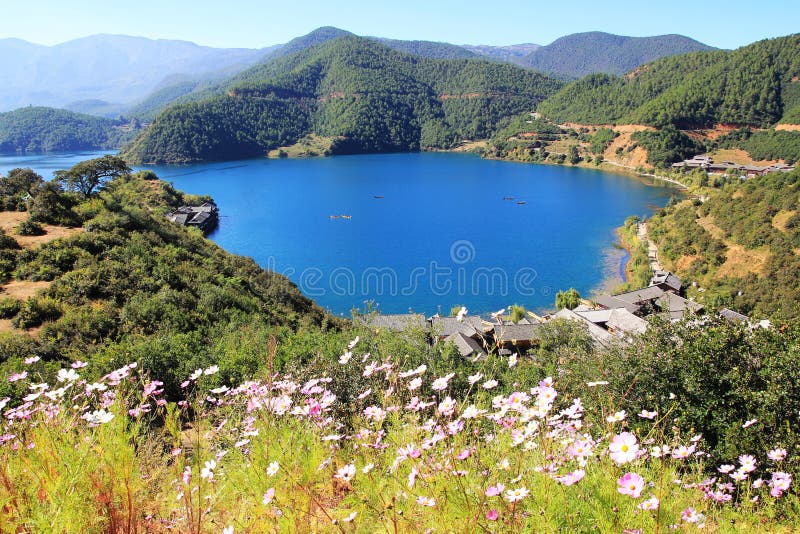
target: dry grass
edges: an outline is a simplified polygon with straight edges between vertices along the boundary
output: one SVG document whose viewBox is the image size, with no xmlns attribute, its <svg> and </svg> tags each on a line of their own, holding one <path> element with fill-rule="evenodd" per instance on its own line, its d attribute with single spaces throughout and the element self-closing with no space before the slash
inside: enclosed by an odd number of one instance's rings
<svg viewBox="0 0 800 534">
<path fill-rule="evenodd" d="M 633 133 L 647 129 L 649 128 L 633 125 L 614 127 L 620 135 L 614 139 L 604 152 L 603 156 L 605 160 L 614 162 L 618 164 L 633 168 L 647 165 L 647 151 L 643 148 L 639 146 L 632 151 L 628 152 L 628 147 L 633 144 L 631 137 Z M 622 155 L 618 156 L 615 152 L 622 147 Z"/>
<path fill-rule="evenodd" d="M 786 224 L 796 213 L 795 209 L 791 211 L 781 211 L 775 215 L 772 221 L 772 226 L 777 229 L 785 233 L 789 232 L 786 226 Z"/>
<path fill-rule="evenodd" d="M 675 263 L 675 267 L 677 271 L 681 271 L 689 268 L 693 262 L 700 257 L 696 255 L 684 255 L 679 258 Z"/>
<path fill-rule="evenodd" d="M 742 190 L 740 189 L 739 189 L 733 193 L 732 198 L 735 199 L 740 199 L 744 197 L 745 196 Z"/>
<path fill-rule="evenodd" d="M 776 160 L 753 160 L 746 151 L 739 149 L 720 149 L 709 153 L 715 162 L 727 161 L 741 165 L 746 165 L 767 166 L 776 163 Z"/>
<path fill-rule="evenodd" d="M 3 296 L 9 296 L 21 300 L 25 300 L 34 296 L 39 290 L 43 290 L 50 286 L 52 282 L 44 281 L 23 281 L 13 280 L 0 287 Z"/>
<path fill-rule="evenodd" d="M 775 126 L 776 131 L 777 130 L 794 131 L 800 131 L 800 124 L 779 124 Z"/>
<path fill-rule="evenodd" d="M 724 240 L 726 235 L 725 231 L 721 228 L 715 224 L 713 217 L 711 215 L 704 217 L 697 219 L 697 223 L 714 237 L 715 239 Z"/>
<path fill-rule="evenodd" d="M 488 140 L 477 140 L 475 141 L 465 141 L 455 148 L 451 149 L 452 152 L 472 152 L 484 149 L 488 144 Z"/>
<path fill-rule="evenodd" d="M 71 236 L 84 231 L 83 228 L 72 228 L 50 225 L 43 225 L 45 234 L 38 236 L 26 236 L 16 235 L 15 228 L 22 222 L 28 219 L 28 212 L 6 212 L 0 212 L 0 226 L 7 234 L 11 236 L 24 248 L 34 248 L 53 241 L 57 239 Z"/>
<path fill-rule="evenodd" d="M 715 276 L 718 279 L 727 277 L 736 278 L 741 278 L 751 273 L 762 276 L 769 257 L 769 252 L 766 250 L 748 250 L 740 245 L 733 244 L 729 244 L 726 254 L 726 261 L 718 270 Z"/>
</svg>

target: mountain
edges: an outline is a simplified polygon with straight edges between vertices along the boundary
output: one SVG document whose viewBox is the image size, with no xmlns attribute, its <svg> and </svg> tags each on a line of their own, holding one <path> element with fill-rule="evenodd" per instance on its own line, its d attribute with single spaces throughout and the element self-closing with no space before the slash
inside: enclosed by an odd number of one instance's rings
<svg viewBox="0 0 800 534">
<path fill-rule="evenodd" d="M 767 127 L 782 120 L 785 113 L 794 115 L 800 105 L 800 33 L 790 36 L 762 41 L 731 51 L 698 52 L 661 59 L 641 67 L 623 77 L 595 74 L 570 84 L 540 105 L 538 111 L 552 120 L 599 124 L 620 123 L 649 125 L 659 127 L 671 125 L 680 128 L 712 126 L 719 123 L 747 126 Z"/>
<path fill-rule="evenodd" d="M 524 58 L 541 47 L 541 45 L 529 43 L 503 46 L 475 45 L 462 45 L 462 48 L 480 56 L 499 61 L 511 63 L 524 66 Z"/>
<path fill-rule="evenodd" d="M 628 37 L 599 32 L 589 32 L 569 35 L 558 39 L 549 45 L 538 48 L 517 62 L 521 65 L 564 78 L 577 78 L 594 73 L 603 73 L 621 75 L 634 69 L 639 66 L 664 57 L 692 52 L 714 50 L 710 46 L 680 35 L 667 35 L 651 37 Z"/>
<path fill-rule="evenodd" d="M 440 42 L 412 40 L 414 41 L 374 38 L 376 40 L 394 50 L 423 57 L 438 59 L 469 59 L 476 58 L 477 54 L 461 46 Z"/>
<path fill-rule="evenodd" d="M 161 40 L 115 35 L 95 35 L 52 46 L 37 45 L 17 39 L 0 39 L 0 70 L 3 74 L 3 82 L 0 86 L 0 112 L 32 104 L 61 107 L 74 102 L 96 100 L 123 105 L 145 98 L 167 75 L 185 73 L 196 76 L 226 69 L 241 70 L 261 59 L 271 49 L 220 49 L 201 46 L 185 41 Z"/>
<path fill-rule="evenodd" d="M 0 114 L 0 152 L 22 151 L 49 151 L 118 148 L 131 139 L 135 132 L 133 126 L 108 119 L 57 109 L 41 107 L 28 107 Z"/>
<path fill-rule="evenodd" d="M 423 148 L 448 147 L 463 139 L 488 137 L 509 118 L 528 109 L 561 87 L 561 83 L 544 75 L 511 65 L 473 59 L 446 60 L 425 58 L 396 51 L 374 40 L 352 36 L 343 36 L 296 53 L 257 65 L 226 82 L 226 92 L 201 101 L 169 107 L 125 151 L 125 157 L 134 162 L 179 162 L 232 159 L 265 154 L 269 150 L 294 143 L 311 133 L 330 139 L 332 153 L 411 151 Z"/>
</svg>

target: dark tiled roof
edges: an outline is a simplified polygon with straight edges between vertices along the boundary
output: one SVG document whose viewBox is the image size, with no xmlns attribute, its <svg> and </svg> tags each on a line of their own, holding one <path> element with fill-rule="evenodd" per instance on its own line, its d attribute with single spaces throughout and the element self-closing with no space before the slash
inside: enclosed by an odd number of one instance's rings
<svg viewBox="0 0 800 534">
<path fill-rule="evenodd" d="M 495 325 L 494 330 L 495 337 L 501 342 L 505 342 L 527 340 L 534 340 L 539 338 L 538 331 L 542 326 L 538 324 L 530 325 L 511 324 L 513 325 Z"/>
<path fill-rule="evenodd" d="M 423 314 L 371 314 L 358 318 L 366 325 L 374 328 L 398 331 L 404 331 L 413 329 L 428 330 L 428 322 Z"/>
<path fill-rule="evenodd" d="M 454 333 L 446 338 L 445 342 L 450 342 L 454 344 L 462 356 L 467 357 L 475 355 L 485 355 L 485 352 L 481 346 L 476 340 L 461 333 Z"/>
<path fill-rule="evenodd" d="M 465 317 L 463 321 L 459 321 L 454 317 L 444 317 L 436 316 L 432 318 L 432 331 L 436 336 L 443 337 L 447 337 L 459 332 L 469 337 L 477 336 L 479 332 L 473 325 L 473 321 Z"/>
<path fill-rule="evenodd" d="M 687 310 L 692 313 L 698 313 L 703 309 L 702 305 L 696 302 L 688 300 L 678 295 L 670 293 L 665 293 L 655 302 L 663 312 L 669 313 L 670 319 L 677 320 L 682 319 Z"/>
<path fill-rule="evenodd" d="M 625 309 L 632 313 L 639 312 L 640 306 L 625 301 L 609 295 L 601 295 L 593 299 L 596 303 L 608 309 L 624 308 Z"/>
<path fill-rule="evenodd" d="M 719 315 L 725 319 L 735 322 L 749 322 L 749 317 L 738 312 L 731 310 L 727 308 L 723 308 L 723 309 L 719 311 Z"/>
<path fill-rule="evenodd" d="M 639 305 L 648 303 L 659 298 L 664 294 L 663 290 L 656 286 L 650 286 L 645 288 L 616 295 L 614 295 L 614 298 L 631 304 L 635 304 Z"/>
<path fill-rule="evenodd" d="M 680 278 L 679 278 L 671 272 L 667 271 L 656 271 L 653 276 L 651 282 L 652 285 L 661 285 L 663 284 L 679 292 L 682 286 L 682 282 Z"/>
</svg>

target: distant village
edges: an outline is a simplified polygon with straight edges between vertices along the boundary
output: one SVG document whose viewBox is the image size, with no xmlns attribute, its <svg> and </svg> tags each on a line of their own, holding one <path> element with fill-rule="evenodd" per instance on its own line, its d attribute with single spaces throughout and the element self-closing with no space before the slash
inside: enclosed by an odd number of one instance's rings
<svg viewBox="0 0 800 534">
<path fill-rule="evenodd" d="M 778 163 L 768 166 L 741 165 L 726 161 L 716 162 L 710 157 L 706 155 L 699 155 L 684 161 L 672 164 L 672 170 L 687 172 L 696 169 L 700 169 L 712 174 L 723 174 L 738 173 L 746 178 L 750 178 L 776 172 L 790 172 L 795 170 L 795 166 L 787 165 Z"/>
<path fill-rule="evenodd" d="M 702 305 L 683 296 L 684 284 L 676 275 L 667 271 L 655 271 L 648 287 L 615 295 L 603 294 L 591 300 L 584 299 L 575 309 L 562 309 L 555 313 L 542 316 L 527 312 L 526 316 L 515 322 L 501 312 L 492 314 L 490 319 L 472 315 L 449 317 L 437 315 L 430 317 L 420 314 L 366 314 L 355 319 L 376 330 L 405 331 L 424 331 L 432 343 L 441 342 L 452 343 L 461 355 L 468 358 L 485 357 L 492 351 L 500 355 L 523 354 L 538 345 L 542 327 L 551 321 L 561 319 L 575 322 L 583 326 L 596 345 L 606 348 L 616 343 L 629 341 L 632 337 L 643 333 L 651 326 L 646 317 L 657 316 L 670 321 L 678 321 L 688 316 L 701 316 L 705 311 Z M 719 316 L 734 322 L 749 322 L 749 318 L 732 310 L 722 309 Z"/>
</svg>

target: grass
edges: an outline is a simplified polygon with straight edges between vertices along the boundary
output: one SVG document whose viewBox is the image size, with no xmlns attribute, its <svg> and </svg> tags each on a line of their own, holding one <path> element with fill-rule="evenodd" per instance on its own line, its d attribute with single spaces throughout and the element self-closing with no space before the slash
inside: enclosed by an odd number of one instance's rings
<svg viewBox="0 0 800 534">
<path fill-rule="evenodd" d="M 27 377 L 12 377 L 29 393 L 25 402 L 6 410 L 0 449 L 0 529 L 4 532 L 288 532 L 451 532 L 552 532 L 691 531 L 703 526 L 714 533 L 754 529 L 789 532 L 799 518 L 794 494 L 769 495 L 769 486 L 753 488 L 756 472 L 746 472 L 744 481 L 729 485 L 727 476 L 704 478 L 708 460 L 701 451 L 702 438 L 673 434 L 670 413 L 647 415 L 654 418 L 638 435 L 627 434 L 637 415 L 614 412 L 614 399 L 604 397 L 601 383 L 588 386 L 585 397 L 596 400 L 585 406 L 546 377 L 538 383 L 516 384 L 517 391 L 507 396 L 494 394 L 491 383 L 492 369 L 508 364 L 494 356 L 485 362 L 485 376 L 461 377 L 458 371 L 440 376 L 421 368 L 406 370 L 393 361 L 374 362 L 355 339 L 335 370 L 311 380 L 266 374 L 261 380 L 209 389 L 216 367 L 196 371 L 183 385 L 186 398 L 175 405 L 162 400 L 160 386 L 131 364 L 91 382 L 91 368 L 63 369 L 56 385 L 37 384 L 38 361 L 29 363 Z M 344 407 L 328 388 L 366 380 L 370 386 Z M 630 495 L 621 492 L 620 479 L 629 472 L 642 476 L 643 484 Z M 758 451 L 758 474 L 769 480 L 782 463 L 762 459 L 766 451 Z M 635 442 L 626 452 L 616 446 L 626 435 Z M 642 509 L 643 501 L 654 498 L 660 503 L 655 510 Z"/>
</svg>

